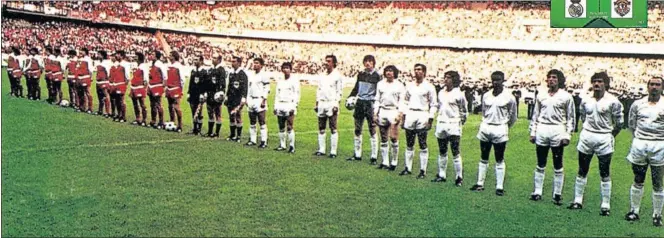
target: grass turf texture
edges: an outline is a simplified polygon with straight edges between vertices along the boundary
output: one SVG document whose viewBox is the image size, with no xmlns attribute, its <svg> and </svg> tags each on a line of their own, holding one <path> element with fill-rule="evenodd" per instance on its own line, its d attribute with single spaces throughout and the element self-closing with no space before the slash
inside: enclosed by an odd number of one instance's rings
<svg viewBox="0 0 664 238">
<path fill-rule="evenodd" d="M 2 70 L 2 236 L 661 236 L 664 230 L 652 227 L 651 182 L 648 178 L 641 210 L 642 221 L 632 224 L 622 219 L 629 206 L 629 188 L 633 179 L 629 164 L 624 160 L 632 139 L 625 130 L 617 138 L 612 171 L 613 184 L 612 216 L 599 217 L 599 178 L 596 157 L 591 166 L 583 210 L 571 211 L 564 207 L 573 199 L 574 180 L 577 169 L 576 134 L 565 152 L 566 176 L 564 191 L 565 206 L 557 207 L 551 203 L 552 164 L 547 167 L 543 202 L 528 201 L 536 162 L 534 146 L 528 142 L 526 111 L 522 104 L 518 123 L 511 130 L 506 155 L 507 172 L 504 197 L 494 196 L 495 180 L 493 154 L 484 192 L 473 192 L 468 189 L 476 182 L 479 157 L 479 142 L 475 137 L 480 121 L 479 115 L 471 115 L 464 129 L 461 148 L 464 161 L 465 183 L 461 189 L 454 186 L 452 159 L 448 163 L 448 183 L 431 183 L 437 171 L 437 145 L 432 131 L 428 138 L 430 153 L 427 179 L 415 180 L 419 164 L 418 153 L 414 159 L 413 176 L 396 175 L 403 167 L 405 140 L 403 131 L 397 172 L 378 170 L 368 162 L 369 146 L 368 132 L 364 132 L 364 161 L 348 163 L 345 158 L 353 154 L 353 127 L 351 111 L 341 109 L 339 157 L 335 159 L 321 159 L 311 155 L 317 148 L 317 125 L 314 111 L 315 87 L 302 87 L 302 98 L 295 124 L 297 153 L 293 155 L 271 150 L 278 144 L 276 117 L 269 114 L 270 149 L 263 150 L 242 146 L 248 137 L 248 121 L 246 113 L 242 144 L 138 127 L 38 102 L 10 97 L 6 71 Z M 186 131 L 192 129 L 189 105 L 185 101 L 182 105 Z M 228 136 L 227 115 L 225 108 L 222 138 Z M 127 99 L 128 120 L 133 121 L 132 103 Z M 46 88 L 42 79 L 42 99 L 46 98 Z M 66 82 L 62 88 L 67 99 Z"/>
</svg>

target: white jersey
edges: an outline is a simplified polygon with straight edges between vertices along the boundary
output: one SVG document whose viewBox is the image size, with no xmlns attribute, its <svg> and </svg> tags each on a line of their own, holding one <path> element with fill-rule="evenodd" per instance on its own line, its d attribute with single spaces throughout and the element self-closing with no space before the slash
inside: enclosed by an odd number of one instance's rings
<svg viewBox="0 0 664 238">
<path fill-rule="evenodd" d="M 260 98 L 267 99 L 270 89 L 270 82 L 269 77 L 265 71 L 265 69 L 257 73 L 254 71 L 248 71 L 248 94 L 247 94 L 249 98 Z"/>
<path fill-rule="evenodd" d="M 317 92 L 316 99 L 319 102 L 323 101 L 326 102 L 333 102 L 337 104 L 339 103 L 342 97 L 343 89 L 342 80 L 342 76 L 336 68 L 331 73 L 327 74 L 327 72 L 320 76 Z"/>
<path fill-rule="evenodd" d="M 102 61 L 95 65 L 94 69 L 96 72 L 97 68 L 96 66 L 101 65 L 104 69 L 106 73 L 107 76 L 110 76 L 110 69 L 112 65 L 113 67 L 113 62 L 110 60 L 106 59 Z M 99 73 L 98 71 L 97 73 Z"/>
<path fill-rule="evenodd" d="M 624 122 L 623 111 L 623 107 L 620 101 L 613 95 L 607 93 L 598 101 L 593 96 L 584 97 L 579 105 L 580 117 L 579 119 L 583 121 L 583 130 L 587 130 L 591 132 L 600 133 L 609 133 L 613 131 L 614 127 L 618 127 L 621 128 Z"/>
<path fill-rule="evenodd" d="M 389 110 L 398 110 L 401 106 L 403 100 L 405 96 L 405 87 L 402 83 L 395 80 L 391 83 L 386 80 L 380 80 L 377 85 L 377 90 L 375 98 L 375 103 L 373 104 L 374 110 L 374 114 L 377 114 L 380 109 Z"/>
<path fill-rule="evenodd" d="M 648 101 L 648 97 L 641 99 L 634 102 L 630 109 L 629 116 L 629 126 L 632 130 L 635 138 L 646 140 L 664 140 L 664 99 L 660 98 L 658 102 L 654 105 L 651 105 Z"/>
<path fill-rule="evenodd" d="M 466 121 L 467 115 L 467 101 L 465 96 L 463 92 L 457 87 L 448 92 L 446 89 L 442 89 L 438 94 L 438 122 L 457 123 L 462 121 Z"/>
<path fill-rule="evenodd" d="M 407 83 L 406 87 L 406 91 L 403 104 L 404 106 L 401 112 L 403 113 L 407 113 L 410 111 L 419 111 L 428 112 L 430 118 L 434 118 L 436 112 L 437 104 L 437 97 L 435 88 L 432 84 L 427 81 L 424 81 L 418 85 L 415 81 Z"/>
<path fill-rule="evenodd" d="M 86 62 L 87 62 L 88 68 L 87 66 L 88 70 L 85 75 L 87 75 L 91 76 L 94 70 L 94 65 L 92 59 L 88 56 L 86 56 L 82 58 L 79 58 L 79 61 Z"/>
<path fill-rule="evenodd" d="M 531 136 L 536 136 L 537 126 L 541 124 L 548 125 L 565 125 L 567 133 L 571 134 L 574 130 L 575 116 L 574 100 L 570 94 L 563 90 L 559 90 L 553 95 L 551 95 L 547 92 L 540 93 L 535 100 L 535 105 L 529 130 Z"/>
<path fill-rule="evenodd" d="M 493 94 L 493 90 L 486 92 L 483 97 L 482 104 L 482 116 L 483 114 L 482 122 L 487 124 L 496 125 L 501 125 L 506 124 L 510 127 L 513 126 L 517 119 L 517 109 L 516 102 L 510 91 L 504 88 L 503 90 L 499 95 L 495 96 Z"/>
<path fill-rule="evenodd" d="M 29 70 L 32 66 L 32 59 L 36 59 L 37 64 L 40 69 L 42 69 L 44 68 L 42 56 L 36 55 L 34 56 L 30 55 L 26 58 L 24 58 L 25 62 L 24 66 L 23 67 L 23 71 L 29 71 Z"/>
<path fill-rule="evenodd" d="M 149 63 L 142 63 L 136 67 L 139 69 L 143 72 L 143 81 L 147 84 L 149 81 L 149 76 L 151 64 Z M 132 75 L 135 70 L 135 69 L 132 69 L 132 71 L 131 69 Z"/>
<path fill-rule="evenodd" d="M 277 81 L 275 97 L 275 104 L 280 103 L 293 103 L 296 107 L 299 102 L 300 98 L 300 82 L 292 76 L 288 79 L 280 79 Z"/>
</svg>

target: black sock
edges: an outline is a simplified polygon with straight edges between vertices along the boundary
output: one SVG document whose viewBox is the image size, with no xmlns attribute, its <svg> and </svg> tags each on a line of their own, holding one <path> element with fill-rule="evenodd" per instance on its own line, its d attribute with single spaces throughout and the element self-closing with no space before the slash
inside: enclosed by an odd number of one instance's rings
<svg viewBox="0 0 664 238">
<path fill-rule="evenodd" d="M 236 136 L 236 126 L 232 125 L 230 125 L 230 136 L 231 138 L 235 138 Z"/>
<path fill-rule="evenodd" d="M 217 123 L 215 127 L 215 134 L 218 135 L 219 135 L 221 126 L 221 123 Z"/>
<path fill-rule="evenodd" d="M 240 138 L 242 133 L 242 126 L 238 126 L 236 127 L 237 129 L 237 137 Z"/>
<path fill-rule="evenodd" d="M 212 134 L 214 123 L 215 122 L 208 122 L 208 134 Z"/>
</svg>

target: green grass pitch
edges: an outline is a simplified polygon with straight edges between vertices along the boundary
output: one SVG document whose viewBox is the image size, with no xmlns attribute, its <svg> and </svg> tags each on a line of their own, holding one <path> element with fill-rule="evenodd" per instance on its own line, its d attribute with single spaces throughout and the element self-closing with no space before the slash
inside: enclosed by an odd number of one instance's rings
<svg viewBox="0 0 664 238">
<path fill-rule="evenodd" d="M 269 115 L 270 148 L 265 150 L 243 147 L 249 132 L 246 117 L 242 144 L 138 127 L 38 102 L 9 97 L 9 84 L 3 68 L 2 88 L 2 236 L 663 236 L 664 230 L 652 226 L 651 183 L 648 179 L 642 204 L 641 221 L 632 224 L 622 219 L 629 206 L 629 189 L 632 179 L 629 163 L 625 160 L 631 141 L 630 133 L 624 131 L 618 136 L 612 169 L 613 186 L 612 216 L 599 217 L 599 178 L 596 157 L 592 163 L 583 209 L 575 212 L 551 203 L 552 165 L 548 165 L 543 200 L 539 202 L 528 201 L 536 159 L 533 145 L 528 142 L 527 122 L 523 105 L 518 122 L 511 130 L 506 156 L 507 173 L 504 198 L 494 195 L 495 177 L 492 158 L 484 192 L 472 192 L 468 189 L 476 182 L 479 157 L 479 142 L 475 137 L 480 120 L 479 115 L 471 115 L 464 129 L 461 148 L 464 165 L 465 185 L 460 189 L 452 183 L 430 183 L 437 170 L 437 146 L 433 133 L 429 134 L 430 155 L 427 180 L 416 180 L 415 175 L 400 177 L 397 173 L 378 170 L 368 162 L 369 146 L 368 132 L 364 132 L 364 161 L 348 162 L 343 160 L 353 152 L 353 124 L 350 110 L 341 109 L 339 153 L 338 159 L 320 159 L 311 155 L 317 148 L 317 125 L 314 111 L 315 87 L 305 86 L 295 124 L 297 153 L 293 155 L 272 150 L 278 142 L 276 117 Z M 574 135 L 572 144 L 565 152 L 565 184 L 563 196 L 566 204 L 572 200 L 577 163 L 575 144 L 579 135 Z M 191 129 L 189 104 L 184 103 L 185 132 Z M 402 169 L 406 141 L 402 134 L 398 169 Z M 225 108 L 222 138 L 228 136 L 227 115 Z M 128 120 L 133 121 L 132 103 L 127 99 Z M 42 98 L 46 99 L 46 88 L 42 79 Z M 414 170 L 419 169 L 419 158 L 415 156 Z M 450 164 L 447 176 L 454 173 Z"/>
</svg>

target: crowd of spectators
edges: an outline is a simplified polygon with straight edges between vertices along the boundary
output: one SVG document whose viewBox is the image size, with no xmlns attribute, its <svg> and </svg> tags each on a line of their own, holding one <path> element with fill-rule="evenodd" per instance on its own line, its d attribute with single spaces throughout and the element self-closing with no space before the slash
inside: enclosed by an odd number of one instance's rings
<svg viewBox="0 0 664 238">
<path fill-rule="evenodd" d="M 288 1 L 278 2 L 217 2 L 211 5 L 204 2 L 143 2 L 137 3 L 102 1 L 97 4 L 86 2 L 56 2 L 55 6 L 65 8 L 72 12 L 81 12 L 98 16 L 99 12 L 122 19 L 132 18 L 151 21 L 156 24 L 167 23 L 179 28 L 198 27 L 218 32 L 229 30 L 260 30 L 286 32 L 332 33 L 340 34 L 389 36 L 396 39 L 414 37 L 454 38 L 566 42 L 615 43 L 641 43 L 664 42 L 664 2 L 648 2 L 648 29 L 558 29 L 549 27 L 550 2 L 503 2 L 483 3 L 461 2 L 295 2 Z"/>
</svg>

